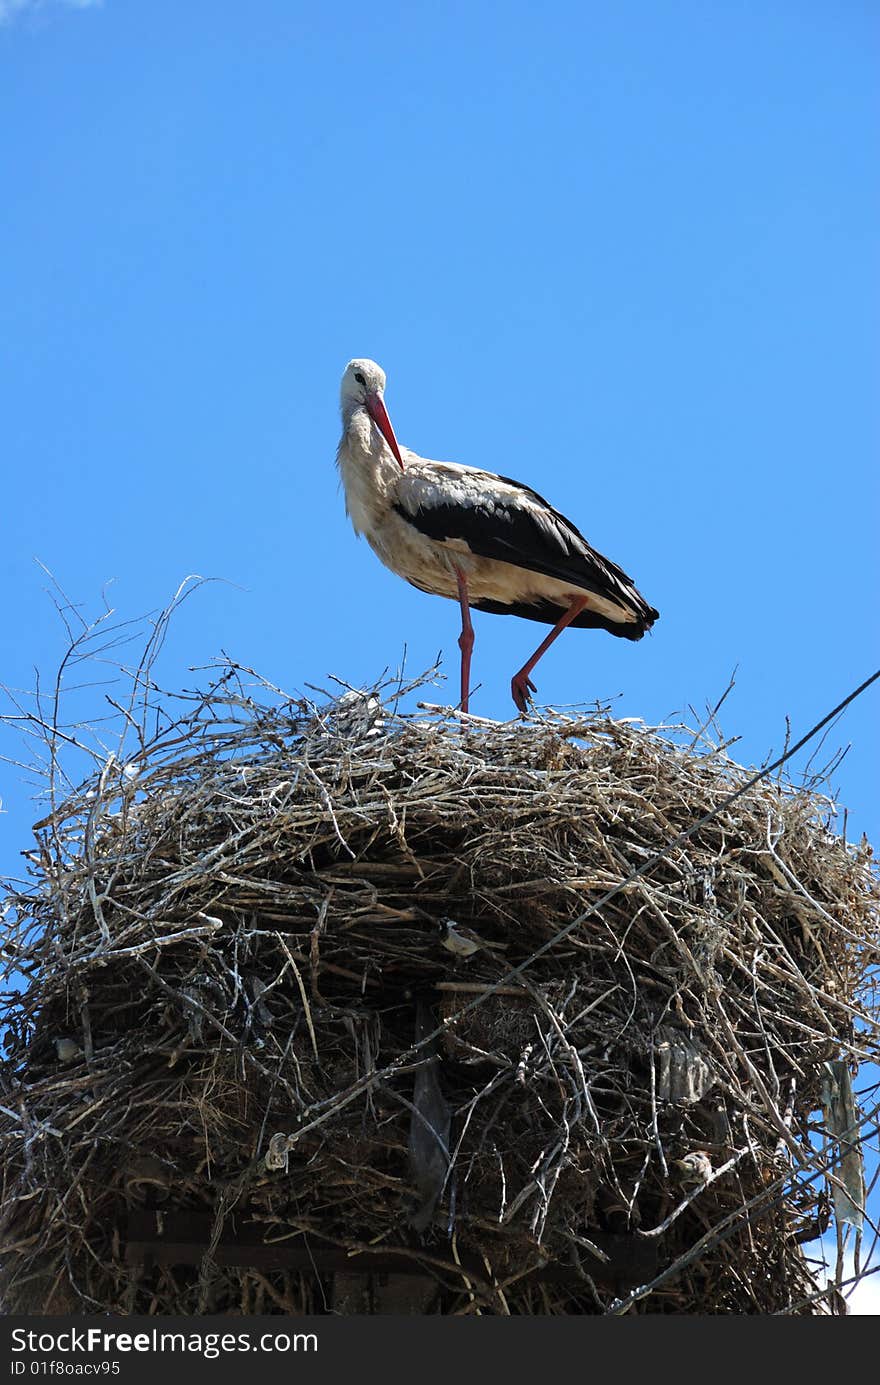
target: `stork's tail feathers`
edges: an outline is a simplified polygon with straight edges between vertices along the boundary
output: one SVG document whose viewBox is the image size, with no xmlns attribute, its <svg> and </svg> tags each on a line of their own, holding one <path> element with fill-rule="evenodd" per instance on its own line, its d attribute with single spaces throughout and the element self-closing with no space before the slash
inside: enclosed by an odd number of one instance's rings
<svg viewBox="0 0 880 1385">
<path fill-rule="evenodd" d="M 640 640 L 659 617 L 659 611 L 649 606 L 639 596 L 639 606 L 632 621 L 617 621 L 593 611 L 585 609 L 570 622 L 570 628 L 587 628 L 602 629 L 613 635 L 633 641 Z M 474 608 L 491 614 L 512 615 L 550 625 L 555 625 L 563 613 L 563 608 L 549 601 L 507 604 L 490 601 L 471 602 Z"/>
<path fill-rule="evenodd" d="M 572 627 L 603 629 L 616 636 L 633 641 L 640 640 L 659 617 L 659 612 L 654 608 L 647 605 L 638 593 L 634 593 L 638 598 L 638 606 L 636 612 L 636 619 L 632 621 L 615 621 L 585 609 L 571 623 Z"/>
</svg>

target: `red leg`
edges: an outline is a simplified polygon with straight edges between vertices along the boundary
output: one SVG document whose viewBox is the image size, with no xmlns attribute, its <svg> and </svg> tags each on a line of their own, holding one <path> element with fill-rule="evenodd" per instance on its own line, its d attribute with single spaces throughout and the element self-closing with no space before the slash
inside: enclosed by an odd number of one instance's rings
<svg viewBox="0 0 880 1385">
<path fill-rule="evenodd" d="M 471 656 L 474 643 L 474 633 L 470 616 L 467 579 L 463 571 L 455 567 L 462 618 L 462 631 L 458 642 L 461 653 L 461 694 L 460 707 L 463 712 L 468 712 Z"/>
<path fill-rule="evenodd" d="M 539 646 L 531 657 L 511 681 L 511 688 L 513 699 L 520 712 L 526 713 L 530 692 L 536 692 L 534 684 L 530 681 L 529 675 L 545 652 L 562 632 L 578 615 L 585 608 L 587 597 L 573 599 L 569 608 L 556 624 L 550 633 Z"/>
</svg>

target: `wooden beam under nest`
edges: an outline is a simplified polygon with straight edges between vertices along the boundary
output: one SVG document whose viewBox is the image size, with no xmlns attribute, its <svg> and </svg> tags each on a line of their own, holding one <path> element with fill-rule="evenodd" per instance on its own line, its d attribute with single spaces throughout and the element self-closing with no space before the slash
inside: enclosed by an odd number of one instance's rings
<svg viewBox="0 0 880 1385">
<path fill-rule="evenodd" d="M 217 1265 L 265 1270 L 282 1269 L 320 1276 L 335 1274 L 392 1274 L 421 1275 L 438 1281 L 450 1275 L 456 1283 L 467 1277 L 485 1284 L 489 1272 L 485 1261 L 470 1252 L 459 1252 L 458 1264 L 442 1250 L 417 1245 L 375 1248 L 360 1247 L 355 1252 L 323 1241 L 312 1232 L 267 1242 L 267 1224 L 232 1215 L 211 1257 Z M 130 1211 L 124 1234 L 126 1263 L 140 1265 L 198 1265 L 212 1240 L 213 1216 L 207 1213 L 156 1210 Z M 651 1280 L 657 1269 L 657 1247 L 634 1237 L 595 1231 L 589 1237 L 604 1260 L 585 1251 L 581 1270 L 571 1264 L 549 1263 L 531 1270 L 521 1279 L 583 1288 L 585 1273 L 598 1285 L 618 1290 Z"/>
</svg>

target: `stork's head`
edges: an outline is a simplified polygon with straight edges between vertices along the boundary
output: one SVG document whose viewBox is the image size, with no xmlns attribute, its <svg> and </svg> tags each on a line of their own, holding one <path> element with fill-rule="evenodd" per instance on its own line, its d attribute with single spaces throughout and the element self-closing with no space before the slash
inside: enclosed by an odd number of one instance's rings
<svg viewBox="0 0 880 1385">
<path fill-rule="evenodd" d="M 344 418 L 354 409 L 363 405 L 384 439 L 402 469 L 404 465 L 396 438 L 384 403 L 385 373 L 377 363 L 369 359 L 355 358 L 346 365 L 341 384 L 341 405 Z"/>
</svg>

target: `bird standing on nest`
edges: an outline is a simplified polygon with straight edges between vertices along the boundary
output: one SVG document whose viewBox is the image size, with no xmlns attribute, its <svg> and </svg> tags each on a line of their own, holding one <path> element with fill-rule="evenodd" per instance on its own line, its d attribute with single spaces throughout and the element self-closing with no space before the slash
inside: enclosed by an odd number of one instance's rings
<svg viewBox="0 0 880 1385">
<path fill-rule="evenodd" d="M 441 944 L 458 958 L 466 958 L 481 950 L 494 951 L 505 951 L 507 945 L 488 941 L 467 926 L 460 924 L 449 918 L 442 918 L 438 924 Z"/>
<path fill-rule="evenodd" d="M 368 358 L 349 361 L 341 383 L 342 438 L 336 455 L 345 491 L 347 511 L 358 534 L 363 533 L 381 561 L 420 590 L 458 600 L 461 608 L 461 709 L 468 711 L 471 657 L 474 638 L 469 608 L 500 614 L 513 614 L 554 627 L 510 682 L 514 703 L 523 714 L 535 688 L 530 676 L 539 659 L 567 626 L 598 628 L 630 640 L 639 640 L 658 618 L 658 612 L 646 602 L 626 573 L 591 547 L 576 527 L 536 492 L 515 480 L 474 467 L 428 460 L 398 444 L 384 403 L 385 373 Z"/>
<path fill-rule="evenodd" d="M 713 1167 L 708 1152 L 698 1150 L 686 1154 L 683 1158 L 674 1160 L 673 1165 L 677 1169 L 680 1181 L 684 1187 L 690 1189 L 706 1186 L 713 1178 Z"/>
</svg>

